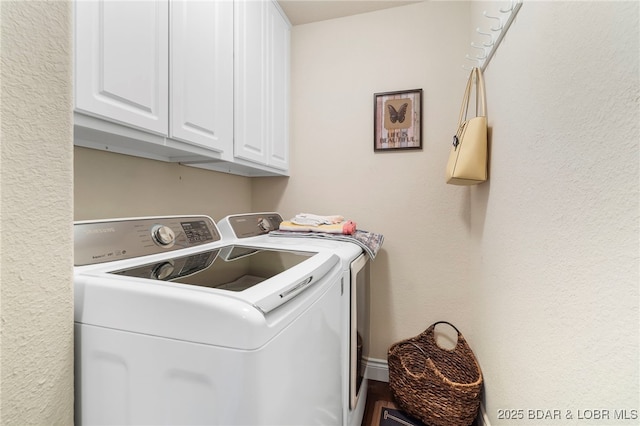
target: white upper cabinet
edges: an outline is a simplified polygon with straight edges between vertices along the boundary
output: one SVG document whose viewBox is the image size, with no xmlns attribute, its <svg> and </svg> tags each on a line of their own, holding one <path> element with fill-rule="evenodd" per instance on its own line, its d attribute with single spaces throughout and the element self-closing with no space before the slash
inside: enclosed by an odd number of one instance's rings
<svg viewBox="0 0 640 426">
<path fill-rule="evenodd" d="M 76 20 L 75 53 L 76 74 L 75 79 L 76 110 L 89 114 L 102 117 L 162 135 L 167 135 L 168 123 L 168 5 L 168 1 L 76 1 L 75 6 Z"/>
<path fill-rule="evenodd" d="M 167 161 L 178 161 L 184 164 L 248 176 L 284 175 L 288 173 L 289 151 L 288 133 L 289 57 L 290 24 L 275 1 L 267 0 L 135 0 L 126 1 L 104 0 L 75 1 L 75 141 L 76 145 Z"/>
<path fill-rule="evenodd" d="M 171 39 L 170 136 L 175 139 L 196 144 L 214 150 L 231 154 L 233 141 L 233 3 L 229 1 L 215 1 L 173 0 L 171 4 Z"/>
<path fill-rule="evenodd" d="M 262 164 L 285 171 L 288 170 L 288 109 L 289 87 L 289 53 L 290 25 L 275 3 L 270 1 L 249 1 L 235 1 L 235 76 L 234 85 L 236 93 L 235 98 L 234 134 L 235 142 L 235 157 Z"/>
</svg>

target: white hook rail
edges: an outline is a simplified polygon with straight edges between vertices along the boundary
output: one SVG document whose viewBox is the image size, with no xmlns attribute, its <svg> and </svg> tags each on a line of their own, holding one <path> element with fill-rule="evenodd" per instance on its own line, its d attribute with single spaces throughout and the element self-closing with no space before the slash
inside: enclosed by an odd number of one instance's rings
<svg viewBox="0 0 640 426">
<path fill-rule="evenodd" d="M 504 37 L 515 17 L 522 5 L 522 0 L 510 0 L 509 6 L 499 8 L 498 12 L 499 16 L 493 16 L 488 12 L 484 10 L 483 15 L 489 19 L 488 31 L 481 31 L 480 26 L 476 30 L 477 34 L 481 35 L 484 41 L 479 45 L 473 42 L 471 43 L 471 47 L 481 51 L 472 56 L 468 54 L 464 57 L 468 60 L 475 62 L 475 66 L 479 67 L 484 71 Z M 464 64 L 463 68 L 469 70 Z"/>
</svg>

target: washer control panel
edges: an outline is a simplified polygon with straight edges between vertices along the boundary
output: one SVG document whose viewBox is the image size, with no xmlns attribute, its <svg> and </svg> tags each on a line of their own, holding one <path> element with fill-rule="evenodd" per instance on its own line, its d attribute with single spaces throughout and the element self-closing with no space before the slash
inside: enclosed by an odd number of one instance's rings
<svg viewBox="0 0 640 426">
<path fill-rule="evenodd" d="M 267 234 L 271 231 L 278 230 L 282 219 L 280 214 L 273 212 L 266 212 L 264 213 L 253 213 L 227 216 L 218 223 L 218 227 L 225 238 L 247 238 Z"/>
<path fill-rule="evenodd" d="M 220 232 L 211 218 L 207 216 L 168 216 L 152 218 L 119 219 L 100 221 L 83 221 L 74 223 L 74 266 L 88 265 L 143 256 L 191 247 L 221 240 Z"/>
</svg>

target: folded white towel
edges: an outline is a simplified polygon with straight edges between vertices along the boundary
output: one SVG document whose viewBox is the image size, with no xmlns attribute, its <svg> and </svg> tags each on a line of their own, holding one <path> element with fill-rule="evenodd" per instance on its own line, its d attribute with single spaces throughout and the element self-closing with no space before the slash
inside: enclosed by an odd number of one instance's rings
<svg viewBox="0 0 640 426">
<path fill-rule="evenodd" d="M 300 213 L 290 220 L 293 224 L 304 225 L 317 226 L 325 224 L 327 225 L 339 223 L 344 221 L 344 217 L 339 215 L 334 215 L 324 216 L 312 214 L 304 213 Z"/>
</svg>

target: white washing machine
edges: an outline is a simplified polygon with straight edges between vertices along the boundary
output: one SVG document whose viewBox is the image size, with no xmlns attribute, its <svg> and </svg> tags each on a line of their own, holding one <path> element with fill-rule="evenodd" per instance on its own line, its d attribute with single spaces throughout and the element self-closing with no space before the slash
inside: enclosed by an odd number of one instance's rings
<svg viewBox="0 0 640 426">
<path fill-rule="evenodd" d="M 345 408 L 345 277 L 342 259 L 335 251 L 317 244 L 296 243 L 287 247 L 286 241 L 270 244 L 265 237 L 224 239 L 213 221 L 207 216 L 175 216 L 76 222 L 74 226 L 75 242 L 76 422 L 80 424 L 320 425 L 343 424 L 354 410 Z"/>
<path fill-rule="evenodd" d="M 275 237 L 268 233 L 277 229 L 283 218 L 277 213 L 273 212 L 231 215 L 218 222 L 218 226 L 225 240 L 246 244 L 277 248 L 285 250 L 310 250 L 327 251 L 335 254 L 341 259 L 343 295 L 341 303 L 342 353 L 342 391 L 343 425 L 360 426 L 365 410 L 367 394 L 366 363 L 369 353 L 369 272 L 369 257 L 360 246 L 352 242 L 323 238 L 294 237 L 281 236 Z"/>
</svg>

